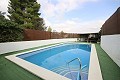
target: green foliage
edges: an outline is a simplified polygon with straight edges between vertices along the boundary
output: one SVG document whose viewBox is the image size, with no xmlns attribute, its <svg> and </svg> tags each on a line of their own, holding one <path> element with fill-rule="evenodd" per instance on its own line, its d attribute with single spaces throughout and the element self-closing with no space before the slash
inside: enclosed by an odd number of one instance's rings
<svg viewBox="0 0 120 80">
<path fill-rule="evenodd" d="M 34 17 L 33 20 L 34 29 L 39 30 L 45 30 L 44 24 L 45 26 L 43 18 Z"/>
<path fill-rule="evenodd" d="M 64 34 L 64 32 L 62 31 L 59 33 Z"/>
<path fill-rule="evenodd" d="M 33 29 L 33 24 L 31 23 L 26 23 L 28 24 L 23 24 L 19 26 L 22 27 L 24 29 L 25 28 L 29 29 Z"/>
<path fill-rule="evenodd" d="M 6 19 L 5 18 L 2 14 L 3 18 L 0 18 L 0 42 L 6 42 L 19 41 L 23 39 L 22 30 L 22 29 L 18 27 L 18 24 Z"/>
<path fill-rule="evenodd" d="M 23 28 L 26 29 L 26 28 L 29 29 L 35 29 L 44 30 L 44 22 L 43 18 L 38 17 L 40 16 L 40 13 L 38 13 L 40 8 L 40 4 L 38 4 L 36 0 L 10 0 L 8 9 L 8 13 L 11 14 L 7 16 L 9 17 L 11 21 L 13 21 L 18 24 Z"/>
<path fill-rule="evenodd" d="M 0 20 L 4 20 L 5 19 L 4 15 L 5 14 L 0 11 Z"/>
<path fill-rule="evenodd" d="M 49 25 L 48 30 L 50 33 L 52 30 L 52 29 Z"/>
</svg>

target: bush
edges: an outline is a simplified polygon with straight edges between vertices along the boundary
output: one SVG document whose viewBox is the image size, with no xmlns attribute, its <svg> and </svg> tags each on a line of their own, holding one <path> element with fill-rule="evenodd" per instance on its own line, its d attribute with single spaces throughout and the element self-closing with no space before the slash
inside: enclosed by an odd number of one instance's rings
<svg viewBox="0 0 120 80">
<path fill-rule="evenodd" d="M 22 35 L 23 30 L 18 26 L 19 25 L 9 20 L 5 19 L 4 20 L 0 20 L 0 42 L 7 42 L 20 41 L 23 39 L 23 33 Z"/>
<path fill-rule="evenodd" d="M 24 24 L 20 25 L 21 28 L 26 29 L 33 29 L 33 24 L 31 23 L 26 23 L 28 24 Z"/>
</svg>

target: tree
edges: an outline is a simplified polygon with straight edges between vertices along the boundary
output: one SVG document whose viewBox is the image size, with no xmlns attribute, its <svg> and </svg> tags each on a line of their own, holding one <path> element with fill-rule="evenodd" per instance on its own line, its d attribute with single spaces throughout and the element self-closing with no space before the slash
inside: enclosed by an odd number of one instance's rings
<svg viewBox="0 0 120 80">
<path fill-rule="evenodd" d="M 0 11 L 0 20 L 5 20 L 4 14 L 6 13 Z"/>
<path fill-rule="evenodd" d="M 0 12 L 0 42 L 6 42 L 19 41 L 23 39 L 22 30 L 23 29 L 19 28 L 18 24 L 11 21 L 5 18 L 2 12 Z"/>
<path fill-rule="evenodd" d="M 38 17 L 42 14 L 38 13 L 40 8 L 40 4 L 38 4 L 36 0 L 10 0 L 8 9 L 8 13 L 11 14 L 7 16 L 9 17 L 11 21 L 15 21 L 14 22 L 19 24 L 21 27 L 27 29 L 25 28 L 31 29 L 35 29 L 44 30 L 44 22 L 43 18 Z"/>
<path fill-rule="evenodd" d="M 48 30 L 50 33 L 52 30 L 52 29 L 49 25 Z"/>
<path fill-rule="evenodd" d="M 64 34 L 64 31 L 59 32 L 62 34 Z"/>
</svg>

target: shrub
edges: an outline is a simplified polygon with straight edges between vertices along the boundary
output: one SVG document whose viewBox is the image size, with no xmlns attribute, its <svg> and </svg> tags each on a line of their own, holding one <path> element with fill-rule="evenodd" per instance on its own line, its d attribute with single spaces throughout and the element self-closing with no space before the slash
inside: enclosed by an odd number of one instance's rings
<svg viewBox="0 0 120 80">
<path fill-rule="evenodd" d="M 5 19 L 4 20 L 0 20 L 0 42 L 7 42 L 20 41 L 23 39 L 23 33 L 22 35 L 23 30 L 18 26 L 19 25 L 9 20 Z"/>
</svg>

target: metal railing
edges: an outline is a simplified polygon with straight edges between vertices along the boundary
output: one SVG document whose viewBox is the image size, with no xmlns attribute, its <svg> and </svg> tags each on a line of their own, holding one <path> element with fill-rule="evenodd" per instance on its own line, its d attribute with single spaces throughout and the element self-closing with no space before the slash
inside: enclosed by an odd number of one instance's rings
<svg viewBox="0 0 120 80">
<path fill-rule="evenodd" d="M 67 61 L 68 66 L 72 79 L 74 78 L 74 77 L 71 72 L 71 70 L 69 64 L 74 61 L 77 60 L 78 60 L 79 64 L 79 72 L 78 73 L 77 80 L 81 80 L 82 78 L 82 68 L 81 70 L 82 65 L 81 60 L 78 58 L 76 58 L 72 60 L 68 62 Z M 81 78 L 78 78 L 79 77 Z"/>
</svg>

